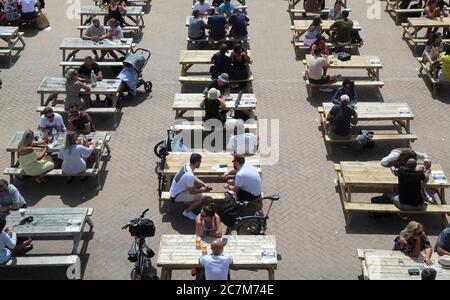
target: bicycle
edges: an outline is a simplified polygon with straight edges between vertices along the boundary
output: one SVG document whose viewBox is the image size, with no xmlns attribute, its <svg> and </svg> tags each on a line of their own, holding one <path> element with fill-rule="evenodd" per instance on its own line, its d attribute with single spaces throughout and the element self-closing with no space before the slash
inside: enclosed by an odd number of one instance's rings
<svg viewBox="0 0 450 300">
<path fill-rule="evenodd" d="M 238 235 L 262 235 L 266 233 L 267 227 L 267 221 L 269 218 L 269 214 L 272 207 L 274 201 L 278 201 L 280 197 L 278 193 L 273 194 L 262 198 L 260 201 L 267 200 L 271 201 L 269 206 L 266 212 L 262 210 L 257 210 L 254 215 L 242 216 L 237 216 L 234 220 L 234 222 L 227 227 L 225 235 L 229 235 L 235 229 Z M 251 206 L 258 207 L 258 202 L 256 203 L 246 201 L 240 202 L 237 198 L 233 196 L 233 200 L 237 212 L 241 208 L 245 208 Z"/>
<path fill-rule="evenodd" d="M 131 235 L 135 238 L 129 251 L 128 252 L 128 260 L 133 263 L 135 263 L 134 267 L 131 272 L 131 280 L 158 280 L 155 269 L 152 266 L 151 259 L 155 254 L 153 250 L 147 246 L 145 238 L 154 236 L 155 231 L 155 227 L 152 221 L 144 217 L 149 210 L 147 208 L 141 215 L 140 217 L 132 220 L 126 225 L 122 227 L 123 230 L 128 229 Z"/>
</svg>

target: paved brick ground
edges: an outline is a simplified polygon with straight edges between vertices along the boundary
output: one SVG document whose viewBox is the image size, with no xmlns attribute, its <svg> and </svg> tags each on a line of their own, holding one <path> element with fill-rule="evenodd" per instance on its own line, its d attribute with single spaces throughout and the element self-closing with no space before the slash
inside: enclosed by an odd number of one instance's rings
<svg viewBox="0 0 450 300">
<path fill-rule="evenodd" d="M 393 238 L 406 223 L 396 218 L 369 221 L 366 215 L 356 215 L 351 229 L 346 229 L 338 194 L 334 182 L 333 163 L 343 160 L 372 160 L 380 158 L 397 144 L 380 144 L 368 153 L 358 154 L 337 149 L 331 157 L 327 156 L 320 131 L 316 106 L 330 97 L 326 94 L 319 94 L 308 100 L 303 82 L 301 61 L 296 60 L 291 41 L 290 23 L 286 0 L 247 0 L 249 7 L 251 47 L 254 58 L 252 69 L 255 79 L 253 88 L 258 98 L 258 115 L 261 119 L 280 119 L 280 160 L 275 166 L 264 167 L 264 191 L 280 191 L 283 199 L 274 206 L 269 224 L 269 233 L 277 236 L 277 250 L 281 256 L 276 274 L 277 279 L 357 279 L 360 269 L 355 248 L 391 248 Z M 144 72 L 144 78 L 153 81 L 154 91 L 147 97 L 142 93 L 135 99 L 125 104 L 119 126 L 113 131 L 108 118 L 95 118 L 96 126 L 100 129 L 111 130 L 112 156 L 107 165 L 102 190 L 97 194 L 93 180 L 82 183 L 76 180 L 68 186 L 63 179 L 53 178 L 43 187 L 31 180 L 15 181 L 30 205 L 37 207 L 94 207 L 95 233 L 83 257 L 84 279 L 128 279 L 131 268 L 126 255 L 131 243 L 128 233 L 120 230 L 121 226 L 145 208 L 150 208 L 150 216 L 156 223 L 158 236 L 148 241 L 152 248 L 158 250 L 159 235 L 171 233 L 193 233 L 193 225 L 180 215 L 181 206 L 164 215 L 158 206 L 157 193 L 157 178 L 154 171 L 157 162 L 152 152 L 153 145 L 165 137 L 165 130 L 173 119 L 171 107 L 174 93 L 180 92 L 178 50 L 186 48 L 184 18 L 190 11 L 191 0 L 153 0 L 151 12 L 145 16 L 146 27 L 140 46 L 152 50 L 151 62 Z M 380 56 L 384 66 L 380 76 L 386 85 L 381 91 L 382 100 L 372 91 L 360 91 L 360 101 L 408 102 L 416 116 L 411 129 L 420 137 L 414 147 L 430 154 L 433 160 L 442 164 L 446 172 L 450 175 L 450 167 L 446 159 L 450 146 L 446 141 L 450 126 L 446 120 L 449 113 L 449 89 L 443 88 L 434 100 L 431 96 L 428 84 L 418 76 L 417 64 L 410 49 L 401 38 L 400 30 L 383 10 L 380 19 L 370 20 L 366 17 L 367 1 L 349 0 L 352 18 L 358 19 L 363 28 L 362 34 L 365 43 L 359 52 Z M 36 89 L 43 76 L 60 76 L 59 62 L 61 55 L 58 45 L 64 37 L 78 36 L 78 20 L 68 20 L 65 13 L 69 5 L 64 1 L 48 0 L 47 11 L 53 30 L 49 32 L 26 31 L 26 47 L 9 70 L 5 59 L 0 60 L 3 88 L 0 93 L 2 103 L 0 123 L 0 145 L 5 146 L 16 130 L 36 127 L 39 115 L 33 111 L 40 101 Z M 63 272 L 56 270 L 22 271 L 0 271 L 0 278 L 64 278 Z M 68 251 L 70 244 L 66 242 L 37 243 L 34 252 L 39 253 Z M 439 231 L 438 219 L 419 217 L 434 242 Z M 239 271 L 232 274 L 235 279 L 266 279 L 266 272 Z M 0 158 L 0 166 L 8 166 L 10 156 L 4 151 Z M 188 272 L 174 272 L 174 278 L 190 279 Z"/>
</svg>

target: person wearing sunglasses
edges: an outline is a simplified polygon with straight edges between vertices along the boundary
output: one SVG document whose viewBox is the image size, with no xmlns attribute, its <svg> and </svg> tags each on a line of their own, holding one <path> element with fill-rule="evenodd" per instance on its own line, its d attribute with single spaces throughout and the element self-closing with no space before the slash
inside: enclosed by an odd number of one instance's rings
<svg viewBox="0 0 450 300">
<path fill-rule="evenodd" d="M 27 207 L 26 203 L 24 199 L 18 190 L 14 185 L 10 184 L 4 179 L 0 179 L 0 216 L 9 214 L 10 210 L 17 210 L 21 208 L 25 208 Z"/>
<path fill-rule="evenodd" d="M 69 130 L 71 131 L 75 131 L 79 133 L 90 134 L 88 133 L 95 132 L 95 128 L 92 120 L 88 113 L 80 111 L 79 108 L 78 104 L 74 103 L 69 104 L 68 126 Z"/>
<path fill-rule="evenodd" d="M 51 132 L 54 128 L 58 133 L 62 132 L 65 132 L 66 129 L 64 123 L 63 119 L 61 115 L 57 113 L 55 113 L 51 107 L 46 107 L 43 111 L 43 113 L 40 118 L 39 123 L 39 129 L 40 129 L 43 136 L 43 137 L 47 137 Z"/>
<path fill-rule="evenodd" d="M 95 42 L 97 42 L 103 39 L 102 37 L 106 34 L 106 29 L 104 25 L 100 23 L 100 19 L 98 17 L 94 17 L 91 24 L 83 33 L 81 37 L 84 40 L 91 40 Z M 95 56 L 95 60 L 98 60 L 99 58 L 98 54 L 96 50 L 92 50 Z"/>
</svg>

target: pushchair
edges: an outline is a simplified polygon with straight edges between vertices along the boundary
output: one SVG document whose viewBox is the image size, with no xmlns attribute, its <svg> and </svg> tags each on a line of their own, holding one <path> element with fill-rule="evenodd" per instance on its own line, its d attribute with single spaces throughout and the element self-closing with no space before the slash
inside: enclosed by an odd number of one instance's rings
<svg viewBox="0 0 450 300">
<path fill-rule="evenodd" d="M 149 93 L 152 91 L 152 81 L 145 81 L 142 76 L 142 72 L 149 60 L 151 56 L 151 51 L 141 48 L 137 49 L 132 51 L 133 52 L 123 59 L 123 63 L 124 67 L 120 73 L 118 74 L 116 78 L 124 80 L 121 87 L 121 92 L 128 92 L 135 96 L 137 88 L 143 85 L 146 92 Z"/>
</svg>

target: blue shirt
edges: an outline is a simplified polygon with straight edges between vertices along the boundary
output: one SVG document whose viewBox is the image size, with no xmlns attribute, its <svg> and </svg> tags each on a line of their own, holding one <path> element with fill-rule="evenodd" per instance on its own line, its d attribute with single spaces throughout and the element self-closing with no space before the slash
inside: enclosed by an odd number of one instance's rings
<svg viewBox="0 0 450 300">
<path fill-rule="evenodd" d="M 234 4 L 232 3 L 231 2 L 229 6 L 224 5 L 226 4 L 224 3 L 223 3 L 219 6 L 219 10 L 221 14 L 232 14 L 235 8 Z"/>
<path fill-rule="evenodd" d="M 450 227 L 448 227 L 442 231 L 438 237 L 438 239 L 436 243 L 436 249 L 439 247 L 448 252 L 450 252 Z"/>
<path fill-rule="evenodd" d="M 232 27 L 231 30 L 232 35 L 238 37 L 242 37 L 248 35 L 247 26 L 247 22 L 249 22 L 249 18 L 245 15 L 241 13 L 240 13 L 232 15 L 229 19 L 229 25 L 233 26 Z"/>
<path fill-rule="evenodd" d="M 10 258 L 11 256 L 11 250 L 9 249 L 13 249 L 16 247 L 17 237 L 15 232 L 11 233 L 11 235 L 5 232 L 0 232 L 0 264 L 6 263 Z"/>
<path fill-rule="evenodd" d="M 10 184 L 8 187 L 8 192 L 5 196 L 0 196 L 0 216 L 9 213 L 9 212 L 11 205 L 14 209 L 18 209 L 27 203 L 25 202 L 24 198 L 21 195 L 20 193 L 15 186 Z"/>
<path fill-rule="evenodd" d="M 209 17 L 208 18 L 208 24 L 210 27 L 209 31 L 209 35 L 212 39 L 219 40 L 224 38 L 226 34 L 225 25 L 226 27 L 227 22 L 226 18 L 222 15 L 214 15 Z"/>
<path fill-rule="evenodd" d="M 331 100 L 332 103 L 335 104 L 340 104 L 340 97 L 345 94 L 344 89 L 345 88 L 341 87 L 337 89 Z M 357 103 L 357 98 L 355 89 L 353 89 L 348 96 L 349 96 L 351 104 L 352 103 Z"/>
</svg>

